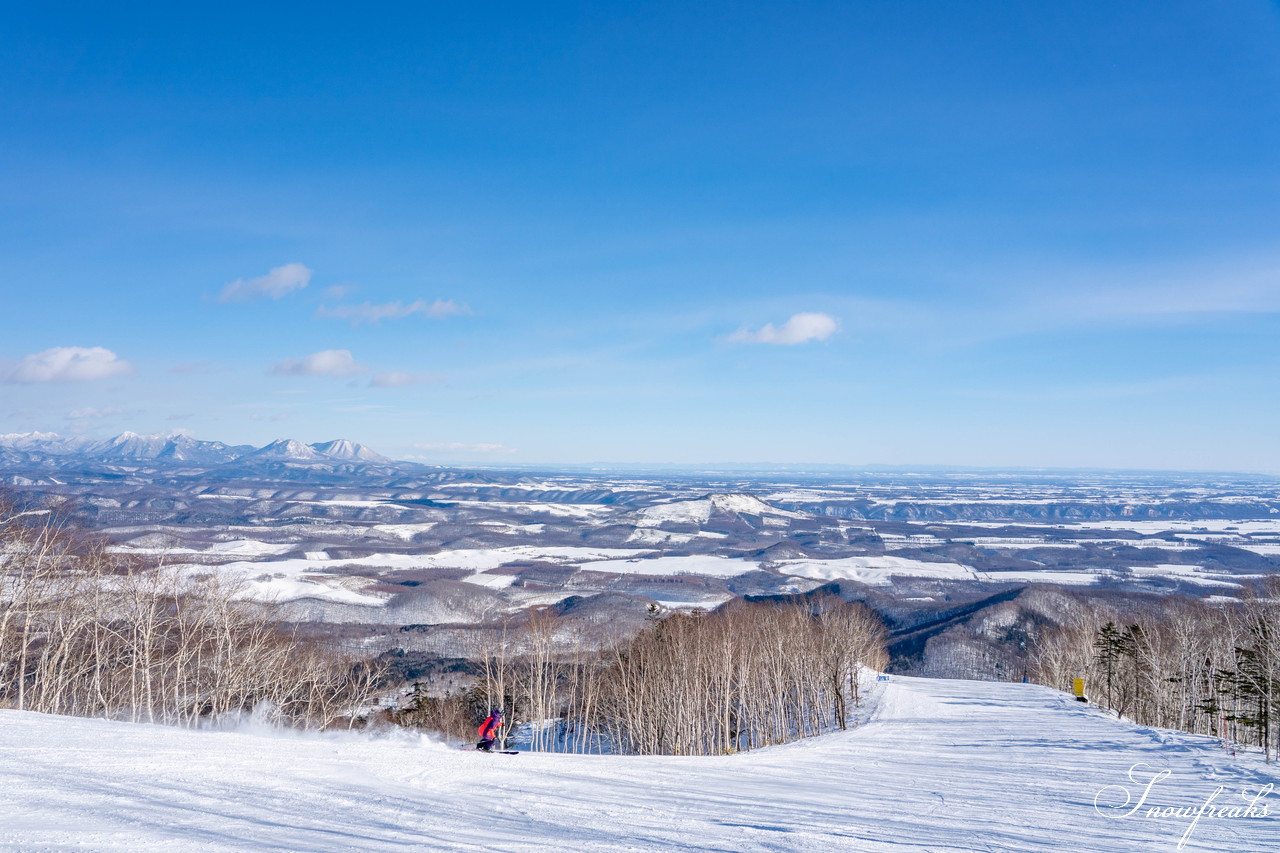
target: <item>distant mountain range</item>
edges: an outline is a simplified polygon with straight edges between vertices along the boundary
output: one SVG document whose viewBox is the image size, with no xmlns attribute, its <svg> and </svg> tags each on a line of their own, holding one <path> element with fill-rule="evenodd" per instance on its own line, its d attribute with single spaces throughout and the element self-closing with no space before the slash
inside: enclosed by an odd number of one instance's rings
<svg viewBox="0 0 1280 853">
<path fill-rule="evenodd" d="M 184 434 L 140 434 L 128 432 L 103 440 L 63 436 L 53 433 L 31 433 L 0 434 L 0 465 L 80 462 L 125 465 L 204 467 L 230 465 L 245 466 L 270 465 L 335 467 L 360 466 L 396 466 L 409 463 L 398 463 L 360 444 L 344 438 L 310 445 L 291 439 L 279 439 L 260 448 L 250 445 L 229 445 L 222 442 L 198 440 Z"/>
</svg>

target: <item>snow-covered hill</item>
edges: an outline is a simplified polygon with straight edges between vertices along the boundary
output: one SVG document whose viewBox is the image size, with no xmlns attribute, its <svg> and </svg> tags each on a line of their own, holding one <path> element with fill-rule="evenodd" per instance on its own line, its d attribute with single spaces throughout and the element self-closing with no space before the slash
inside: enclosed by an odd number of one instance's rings
<svg viewBox="0 0 1280 853">
<path fill-rule="evenodd" d="M 211 733 L 0 711 L 0 849 L 123 851 L 829 851 L 1087 851 L 1097 853 L 1175 850 L 1192 817 L 1146 817 L 1149 806 L 1198 809 L 1222 785 L 1212 804 L 1245 808 L 1239 794 L 1280 780 L 1258 757 L 1230 757 L 1209 739 L 1131 726 L 1037 686 L 896 678 L 882 687 L 871 721 L 857 730 L 743 755 L 706 758 L 545 756 L 492 756 L 461 752 L 410 734 L 378 739 L 352 734 L 305 736 L 243 732 Z M 1280 817 L 1202 816 L 1183 849 L 1207 851 L 1275 850 Z M 1140 812 L 1114 808 L 1128 791 L 1135 804 L 1149 778 L 1165 769 Z"/>
<path fill-rule="evenodd" d="M 716 514 L 739 516 L 787 518 L 804 518 L 803 514 L 775 508 L 753 496 L 745 494 L 714 494 L 700 499 L 676 501 L 660 504 L 637 511 L 635 515 L 639 526 L 656 526 L 666 522 L 704 525 Z"/>
</svg>

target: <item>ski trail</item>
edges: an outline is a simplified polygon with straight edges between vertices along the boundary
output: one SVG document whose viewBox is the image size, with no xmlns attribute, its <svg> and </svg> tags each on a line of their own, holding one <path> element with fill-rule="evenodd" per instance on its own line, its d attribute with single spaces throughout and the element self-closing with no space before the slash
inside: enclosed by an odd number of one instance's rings
<svg viewBox="0 0 1280 853">
<path fill-rule="evenodd" d="M 1174 850 L 1189 821 L 1099 815 L 1093 800 L 1105 786 L 1126 785 L 1129 768 L 1140 762 L 1172 773 L 1151 795 L 1156 805 L 1195 806 L 1221 784 L 1238 801 L 1239 788 L 1280 781 L 1273 769 L 1251 755 L 1232 759 L 1213 740 L 1126 724 L 1041 686 L 896 678 L 877 685 L 868 723 L 856 729 L 741 755 L 700 758 L 542 755 L 507 757 L 469 753 L 406 734 L 395 737 L 204 732 L 0 711 L 0 849 L 20 851 L 411 851 L 856 851 L 906 853 L 957 851 L 1126 853 Z M 1201 820 L 1184 850 L 1257 851 L 1275 848 L 1280 826 L 1273 818 Z"/>
</svg>

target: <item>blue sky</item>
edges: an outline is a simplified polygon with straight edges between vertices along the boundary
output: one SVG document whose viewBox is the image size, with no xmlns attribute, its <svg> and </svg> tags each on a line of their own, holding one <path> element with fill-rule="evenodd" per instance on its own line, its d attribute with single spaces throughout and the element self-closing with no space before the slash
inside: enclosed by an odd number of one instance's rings
<svg viewBox="0 0 1280 853">
<path fill-rule="evenodd" d="M 0 430 L 95 435 L 179 430 L 235 443 L 351 437 L 390 454 L 438 462 L 787 462 L 1136 467 L 1280 471 L 1280 350 L 1280 13 L 1275 3 L 570 3 L 413 4 L 394 9 L 318 4 L 5 4 L 0 52 Z"/>
</svg>

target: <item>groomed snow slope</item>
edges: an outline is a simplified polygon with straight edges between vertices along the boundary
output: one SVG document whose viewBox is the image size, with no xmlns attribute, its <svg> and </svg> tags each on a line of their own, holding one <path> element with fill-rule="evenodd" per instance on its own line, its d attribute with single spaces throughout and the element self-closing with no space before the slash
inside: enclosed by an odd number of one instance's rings
<svg viewBox="0 0 1280 853">
<path fill-rule="evenodd" d="M 1096 853 L 1175 850 L 1189 819 L 1101 816 L 1094 798 L 1108 784 L 1139 790 L 1125 776 L 1138 761 L 1173 773 L 1154 788 L 1150 803 L 1196 807 L 1221 784 L 1227 788 L 1217 801 L 1239 804 L 1239 790 L 1280 780 L 1255 757 L 1230 758 L 1208 739 L 1131 726 L 1072 702 L 1062 694 L 1035 686 L 897 678 L 884 686 L 871 722 L 855 730 L 749 754 L 711 758 L 599 757 L 548 755 L 491 756 L 462 752 L 409 735 L 379 739 L 347 734 L 305 737 L 243 732 L 211 733 L 0 711 L 0 849 L 28 851 L 622 851 L 1081 851 Z M 1202 819 L 1184 849 L 1233 852 L 1277 849 L 1280 817 Z M 1121 795 L 1113 788 L 1100 802 L 1113 804 Z"/>
</svg>

